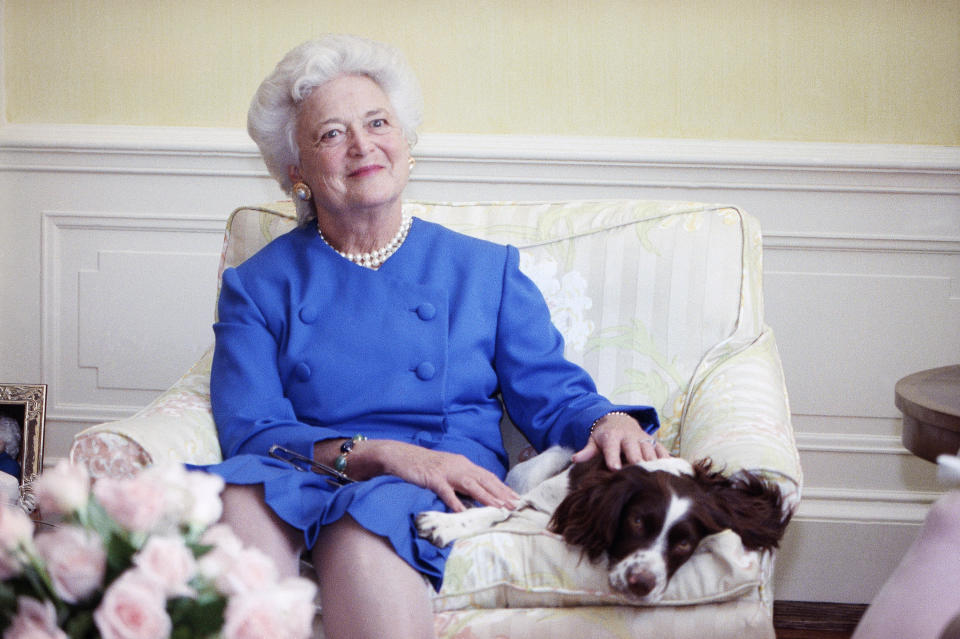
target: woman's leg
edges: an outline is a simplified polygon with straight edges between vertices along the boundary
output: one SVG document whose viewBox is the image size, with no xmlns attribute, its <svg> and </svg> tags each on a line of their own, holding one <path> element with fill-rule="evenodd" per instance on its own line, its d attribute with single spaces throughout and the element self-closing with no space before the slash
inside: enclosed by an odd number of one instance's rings
<svg viewBox="0 0 960 639">
<path fill-rule="evenodd" d="M 960 612 L 960 507 L 960 491 L 954 490 L 940 498 L 931 508 L 917 537 L 865 613 L 853 635 L 854 639 L 935 639 L 951 636 L 941 634 L 952 618 Z M 960 627 L 954 626 L 950 632 L 956 632 Z"/>
<path fill-rule="evenodd" d="M 434 637 L 432 605 L 429 594 L 429 586 L 419 574 L 396 554 L 388 542 L 361 527 L 348 516 L 322 530 L 313 551 L 313 559 L 319 578 L 323 628 L 327 639 L 429 639 Z"/>
<path fill-rule="evenodd" d="M 299 558 L 304 546 L 303 533 L 281 520 L 265 503 L 262 485 L 240 485 L 228 484 L 222 493 L 223 513 L 221 521 L 229 525 L 245 546 L 255 547 L 270 556 L 276 564 L 281 578 L 297 576 L 299 572 Z"/>
</svg>

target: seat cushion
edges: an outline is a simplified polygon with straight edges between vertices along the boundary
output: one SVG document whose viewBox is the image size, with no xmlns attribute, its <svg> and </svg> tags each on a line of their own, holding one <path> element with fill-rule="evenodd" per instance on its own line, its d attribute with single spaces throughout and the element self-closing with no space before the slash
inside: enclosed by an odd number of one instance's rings
<svg viewBox="0 0 960 639">
<path fill-rule="evenodd" d="M 554 608 L 486 609 L 439 612 L 434 617 L 437 635 L 442 639 L 502 639 L 506 638 L 595 639 L 775 639 L 771 611 L 757 601 L 740 599 L 726 602 L 687 607 L 632 608 L 623 606 L 588 606 L 560 609 Z"/>
<path fill-rule="evenodd" d="M 651 606 L 630 595 L 613 590 L 609 585 L 606 561 L 591 562 L 574 547 L 565 543 L 559 535 L 546 531 L 547 516 L 526 509 L 487 531 L 458 538 L 447 563 L 443 587 L 433 600 L 436 612 L 483 608 L 554 608 L 576 606 Z M 704 539 L 693 557 L 676 571 L 662 600 L 653 606 L 681 606 L 743 599 L 760 600 L 762 585 L 769 569 L 769 557 L 762 553 L 744 550 L 738 535 L 728 530 Z"/>
</svg>

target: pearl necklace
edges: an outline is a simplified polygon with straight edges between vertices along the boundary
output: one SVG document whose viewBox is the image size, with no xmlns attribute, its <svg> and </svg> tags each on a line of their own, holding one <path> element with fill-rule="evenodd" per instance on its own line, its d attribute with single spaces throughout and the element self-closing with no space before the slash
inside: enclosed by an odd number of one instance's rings
<svg viewBox="0 0 960 639">
<path fill-rule="evenodd" d="M 398 250 L 405 240 L 412 225 L 412 217 L 404 216 L 396 235 L 384 246 L 368 253 L 346 253 L 335 248 L 326 238 L 318 224 L 317 231 L 319 236 L 327 245 L 341 256 L 358 265 L 376 270 L 390 257 Z"/>
</svg>

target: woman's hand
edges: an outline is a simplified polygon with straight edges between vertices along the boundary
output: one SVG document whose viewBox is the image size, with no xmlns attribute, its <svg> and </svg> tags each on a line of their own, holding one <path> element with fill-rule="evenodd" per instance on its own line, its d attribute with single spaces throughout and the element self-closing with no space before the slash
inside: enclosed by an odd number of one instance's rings
<svg viewBox="0 0 960 639">
<path fill-rule="evenodd" d="M 607 467 L 613 470 L 621 469 L 624 458 L 628 464 L 660 458 L 669 457 L 669 453 L 657 440 L 655 436 L 650 435 L 643 431 L 638 422 L 628 415 L 614 412 L 603 417 L 597 422 L 585 447 L 573 455 L 572 462 L 577 463 L 589 460 L 599 453 L 603 455 Z"/>
<path fill-rule="evenodd" d="M 467 510 L 457 494 L 469 497 L 486 506 L 514 508 L 519 496 L 491 472 L 475 464 L 463 455 L 437 451 L 393 440 L 379 439 L 358 442 L 348 457 L 347 473 L 351 478 L 361 480 L 384 474 L 389 474 L 432 491 L 454 512 Z M 343 440 L 336 440 L 331 442 L 322 442 L 315 447 L 316 458 L 322 461 L 328 456 L 327 464 L 335 457 Z"/>
</svg>

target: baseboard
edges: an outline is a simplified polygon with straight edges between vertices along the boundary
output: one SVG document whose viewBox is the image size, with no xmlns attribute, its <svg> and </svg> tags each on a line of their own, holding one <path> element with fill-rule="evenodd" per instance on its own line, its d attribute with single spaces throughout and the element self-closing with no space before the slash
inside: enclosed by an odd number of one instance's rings
<svg viewBox="0 0 960 639">
<path fill-rule="evenodd" d="M 867 608 L 867 604 L 852 604 L 821 602 L 789 601 L 774 601 L 774 625 L 776 630 L 793 630 L 814 631 L 836 633 L 852 633 L 856 627 Z"/>
</svg>

